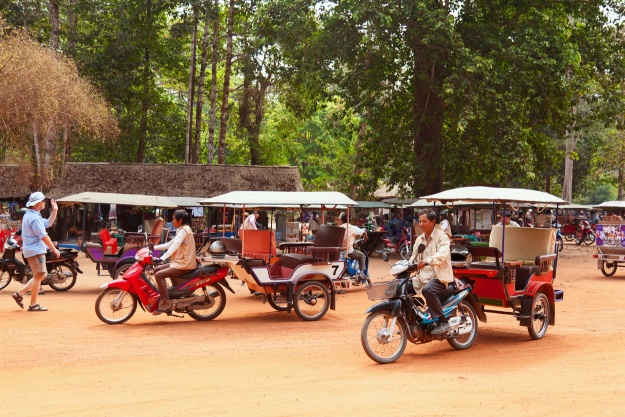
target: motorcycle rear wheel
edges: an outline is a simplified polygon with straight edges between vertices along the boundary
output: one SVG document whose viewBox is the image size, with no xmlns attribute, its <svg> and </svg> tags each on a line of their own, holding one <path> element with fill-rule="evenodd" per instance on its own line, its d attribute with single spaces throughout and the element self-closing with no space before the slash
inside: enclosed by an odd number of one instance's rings
<svg viewBox="0 0 625 417">
<path fill-rule="evenodd" d="M 364 321 L 361 331 L 361 342 L 364 350 L 368 357 L 374 361 L 381 364 L 386 364 L 394 362 L 402 356 L 407 346 L 407 330 L 404 323 L 401 319 L 397 320 L 394 330 L 394 334 L 390 336 L 390 341 L 385 333 L 393 318 L 389 310 L 382 310 L 370 314 Z"/>
<path fill-rule="evenodd" d="M 462 301 L 451 317 L 458 316 L 465 316 L 472 321 L 472 326 L 470 332 L 459 336 L 460 337 L 447 339 L 447 341 L 455 350 L 465 350 L 471 347 L 476 340 L 478 328 L 478 320 L 477 315 L 472 305 L 465 301 Z M 463 314 L 458 310 L 464 309 Z"/>
<path fill-rule="evenodd" d="M 52 272 L 55 272 L 55 269 L 57 273 L 65 274 L 71 272 L 72 275 L 71 278 L 67 278 L 63 283 L 49 283 L 48 285 L 56 291 L 67 291 L 71 289 L 75 285 L 77 278 L 77 271 L 72 267 L 67 264 L 59 264 L 55 266 Z"/>
<path fill-rule="evenodd" d="M 98 318 L 103 322 L 111 325 L 124 323 L 133 316 L 137 308 L 138 302 L 135 295 L 117 288 L 105 288 L 100 294 L 96 300 L 95 305 L 95 311 Z"/>
<path fill-rule="evenodd" d="M 0 290 L 1 290 L 8 286 L 12 279 L 11 274 L 6 270 L 0 272 Z"/>
<path fill-rule="evenodd" d="M 214 283 L 198 289 L 194 292 L 194 296 L 208 295 L 212 296 L 214 300 L 214 304 L 208 308 L 200 310 L 191 310 L 187 311 L 187 314 L 194 319 L 198 321 L 208 321 L 217 318 L 224 310 L 226 303 L 226 293 L 219 283 Z"/>
</svg>

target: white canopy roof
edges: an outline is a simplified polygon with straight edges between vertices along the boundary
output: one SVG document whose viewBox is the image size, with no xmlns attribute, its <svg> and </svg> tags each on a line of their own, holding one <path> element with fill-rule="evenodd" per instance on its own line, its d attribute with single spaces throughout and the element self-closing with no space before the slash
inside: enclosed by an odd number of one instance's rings
<svg viewBox="0 0 625 417">
<path fill-rule="evenodd" d="M 410 205 L 410 207 L 420 208 L 425 207 L 433 207 L 435 202 L 434 200 L 430 201 L 426 199 L 420 199 Z M 479 203 L 468 201 L 459 200 L 452 203 L 453 207 L 464 206 L 475 206 L 481 203 Z M 437 199 L 436 201 L 439 207 L 443 206 Z"/>
<path fill-rule="evenodd" d="M 465 187 L 448 190 L 436 194 L 420 197 L 429 201 L 438 201 L 442 203 L 451 202 L 462 200 L 469 202 L 490 202 L 511 203 L 516 202 L 520 203 L 553 204 L 566 204 L 566 201 L 547 193 L 539 191 L 514 188 L 502 188 L 477 186 Z"/>
<path fill-rule="evenodd" d="M 610 201 L 604 202 L 598 205 L 594 206 L 594 208 L 605 209 L 614 208 L 621 209 L 625 209 L 625 201 L 621 201 L 617 200 L 618 201 Z"/>
<path fill-rule="evenodd" d="M 154 207 L 175 208 L 179 206 L 166 197 L 130 194 L 103 193 L 91 192 L 85 192 L 73 195 L 72 195 L 56 200 L 58 203 L 84 203 L 107 204 L 117 204 L 135 206 Z"/>
<path fill-rule="evenodd" d="M 213 205 L 217 204 L 226 205 L 244 205 L 254 207 L 307 207 L 311 206 L 333 208 L 336 206 L 355 206 L 358 204 L 340 192 L 285 192 L 263 191 L 234 191 L 229 193 L 199 201 L 203 205 Z"/>
</svg>

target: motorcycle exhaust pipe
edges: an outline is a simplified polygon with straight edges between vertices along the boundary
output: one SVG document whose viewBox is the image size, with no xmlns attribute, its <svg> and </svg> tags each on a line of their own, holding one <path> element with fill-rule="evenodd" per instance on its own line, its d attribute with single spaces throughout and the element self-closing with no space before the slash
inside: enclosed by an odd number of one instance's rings
<svg viewBox="0 0 625 417">
<path fill-rule="evenodd" d="M 471 319 L 466 316 L 464 322 L 462 317 L 453 317 L 449 319 L 449 324 L 452 328 L 453 332 L 459 335 L 470 333 L 472 329 L 473 325 Z"/>
</svg>

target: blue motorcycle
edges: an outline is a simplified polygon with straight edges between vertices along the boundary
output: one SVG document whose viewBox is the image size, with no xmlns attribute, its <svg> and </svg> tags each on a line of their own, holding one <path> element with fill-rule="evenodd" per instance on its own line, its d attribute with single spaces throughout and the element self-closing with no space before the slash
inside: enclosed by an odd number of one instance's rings
<svg viewBox="0 0 625 417">
<path fill-rule="evenodd" d="M 477 337 L 478 319 L 485 321 L 484 313 L 478 309 L 472 297 L 467 297 L 472 289 L 473 282 L 468 279 L 457 280 L 449 284 L 447 290 L 439 295 L 445 316 L 449 318 L 450 331 L 439 335 L 430 334 L 435 326 L 424 299 L 417 295 L 412 287 L 410 275 L 418 269 L 418 262 L 413 264 L 403 260 L 391 267 L 391 275 L 395 276 L 394 281 L 372 284 L 366 288 L 369 300 L 384 300 L 365 311 L 368 315 L 363 324 L 361 332 L 361 342 L 366 354 L 374 361 L 383 364 L 392 363 L 401 357 L 409 341 L 416 344 L 430 342 L 434 340 L 446 340 L 456 350 L 465 350 L 472 346 Z M 388 262 L 388 256 L 384 255 L 384 260 Z"/>
<path fill-rule="evenodd" d="M 363 285 L 367 285 L 371 284 L 368 273 L 369 257 L 366 251 L 362 250 L 361 252 L 365 255 L 365 267 L 364 271 L 360 271 L 359 265 L 359 261 L 355 259 L 350 259 L 343 250 L 341 254 L 341 259 L 346 261 L 346 268 L 345 277 L 351 280 L 353 286 L 358 286 Z M 360 250 L 360 244 L 365 241 L 362 239 L 358 239 L 354 244 L 354 248 Z"/>
</svg>

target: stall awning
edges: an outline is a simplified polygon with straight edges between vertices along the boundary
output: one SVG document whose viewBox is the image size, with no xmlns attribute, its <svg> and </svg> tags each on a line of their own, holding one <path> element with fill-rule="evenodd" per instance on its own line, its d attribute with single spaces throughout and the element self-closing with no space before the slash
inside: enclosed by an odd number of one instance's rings
<svg viewBox="0 0 625 417">
<path fill-rule="evenodd" d="M 321 207 L 332 208 L 336 206 L 355 206 L 358 204 L 340 192 L 284 192 L 262 191 L 236 191 L 199 201 L 203 205 L 213 205 L 217 204 L 228 205 L 245 205 L 249 207 Z"/>
<path fill-rule="evenodd" d="M 507 203 L 516 202 L 521 203 L 550 204 L 567 204 L 566 201 L 545 192 L 525 189 L 511 188 L 499 188 L 493 187 L 473 186 L 447 190 L 436 194 L 420 197 L 429 201 L 438 201 L 442 203 L 462 200 L 468 202 L 494 202 Z"/>
<path fill-rule="evenodd" d="M 625 209 L 625 201 L 620 201 L 616 200 L 618 201 L 610 201 L 604 202 L 598 205 L 595 205 L 594 208 L 603 209 Z"/>
<path fill-rule="evenodd" d="M 383 202 L 373 201 L 357 201 L 358 207 L 361 208 L 384 208 L 388 209 L 393 208 L 392 206 Z"/>
<path fill-rule="evenodd" d="M 158 196 L 127 194 L 106 193 L 88 192 L 81 193 L 72 195 L 56 200 L 59 203 L 83 203 L 106 204 L 116 204 L 134 206 L 152 207 L 175 208 L 179 206 L 166 197 Z"/>
</svg>

